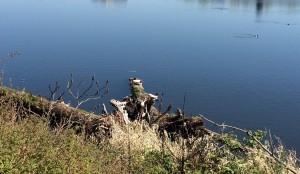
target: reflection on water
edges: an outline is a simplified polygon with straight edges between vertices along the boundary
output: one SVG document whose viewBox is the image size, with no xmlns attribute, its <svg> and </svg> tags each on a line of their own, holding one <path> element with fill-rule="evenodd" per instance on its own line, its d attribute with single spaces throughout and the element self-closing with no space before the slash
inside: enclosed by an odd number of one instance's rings
<svg viewBox="0 0 300 174">
<path fill-rule="evenodd" d="M 98 3 L 99 2 L 104 4 L 107 5 L 122 4 L 124 4 L 128 1 L 126 0 L 92 0 L 92 2 L 94 2 Z"/>
<path fill-rule="evenodd" d="M 263 13 L 263 12 L 275 7 L 279 7 L 285 10 L 289 10 L 291 12 L 294 10 L 298 9 L 300 6 L 300 1 L 298 0 L 283 0 L 285 1 L 277 0 L 255 0 L 257 1 L 251 0 L 184 0 L 185 2 L 190 3 L 197 3 L 204 7 L 209 6 L 216 6 L 211 9 L 217 9 L 222 10 L 230 8 L 241 8 L 239 7 L 248 8 L 255 8 L 255 10 L 257 18 L 260 18 Z"/>
<path fill-rule="evenodd" d="M 263 0 L 256 0 L 256 14 L 258 17 L 261 16 L 264 5 L 264 4 Z"/>
<path fill-rule="evenodd" d="M 217 7 L 212 8 L 221 10 L 228 9 L 224 6 L 233 8 L 236 7 L 255 7 L 256 9 L 256 13 L 259 17 L 264 9 L 265 10 L 266 10 L 275 6 L 285 7 L 286 8 L 290 10 L 297 9 L 300 5 L 300 1 L 298 0 L 283 0 L 285 1 L 279 0 L 255 0 L 257 1 L 249 0 L 184 0 L 185 2 L 190 3 L 197 3 L 201 5 L 202 6 L 212 5 Z M 92 0 L 92 2 L 99 3 L 99 2 L 105 4 L 123 4 L 127 3 L 127 0 Z"/>
<path fill-rule="evenodd" d="M 212 6 L 216 6 L 211 9 L 221 10 L 225 10 L 229 8 L 235 8 L 239 7 L 248 8 L 255 8 L 256 12 L 256 16 L 259 17 L 262 15 L 263 11 L 266 11 L 271 8 L 281 6 L 279 7 L 283 7 L 288 10 L 294 10 L 300 7 L 300 1 L 298 0 L 283 0 L 285 1 L 277 0 L 255 0 L 257 1 L 251 0 L 184 0 L 184 2 L 189 3 L 197 3 L 204 7 L 209 5 Z M 92 2 L 99 3 L 101 3 L 105 5 L 126 4 L 128 0 L 92 0 Z"/>
<path fill-rule="evenodd" d="M 300 1 L 296 0 L 283 0 L 285 1 L 279 0 L 255 0 L 257 1 L 249 0 L 184 0 L 184 1 L 189 3 L 192 2 L 196 2 L 203 6 L 212 5 L 222 6 L 233 7 L 238 7 L 242 6 L 243 7 L 256 6 L 256 9 L 259 14 L 262 10 L 265 10 L 271 8 L 275 6 L 285 7 L 289 9 L 293 9 L 299 7 L 300 3 Z"/>
</svg>

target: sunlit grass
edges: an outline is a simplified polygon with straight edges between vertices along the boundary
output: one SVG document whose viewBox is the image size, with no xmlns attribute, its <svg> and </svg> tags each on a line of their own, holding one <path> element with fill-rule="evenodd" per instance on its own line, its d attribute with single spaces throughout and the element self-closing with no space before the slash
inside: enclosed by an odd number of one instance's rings
<svg viewBox="0 0 300 174">
<path fill-rule="evenodd" d="M 49 121 L 45 115 L 39 116 L 19 106 L 14 100 L 10 100 L 9 96 L 5 98 L 0 96 L 0 173 L 109 173 L 180 173 L 181 160 L 183 156 L 186 159 L 184 167 L 185 173 L 263 173 L 292 173 L 266 153 L 256 143 L 248 145 L 238 141 L 235 136 L 229 135 L 219 135 L 217 139 L 212 135 L 185 141 L 184 149 L 182 149 L 182 138 L 175 142 L 171 142 L 167 137 L 164 142 L 158 135 L 156 126 L 149 127 L 149 125 L 142 122 L 135 122 L 129 125 L 120 125 L 114 122 L 112 133 L 112 138 L 100 143 L 91 139 L 85 141 L 84 132 L 77 135 L 73 129 L 68 129 L 50 128 Z M 299 172 L 296 159 L 282 146 L 279 146 L 276 153 L 284 163 Z M 246 149 L 245 153 L 236 153 L 234 149 Z M 219 146 L 220 138 L 224 144 L 222 147 Z"/>
</svg>

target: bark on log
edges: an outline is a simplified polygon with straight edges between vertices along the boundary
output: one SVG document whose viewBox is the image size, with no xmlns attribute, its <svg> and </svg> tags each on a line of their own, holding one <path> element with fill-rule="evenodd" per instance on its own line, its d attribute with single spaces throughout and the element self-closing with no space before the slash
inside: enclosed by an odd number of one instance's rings
<svg viewBox="0 0 300 174">
<path fill-rule="evenodd" d="M 12 100 L 21 106 L 28 110 L 35 113 L 40 116 L 46 116 L 46 113 L 49 113 L 50 118 L 51 126 L 54 126 L 58 124 L 63 124 L 68 122 L 71 127 L 76 125 L 84 129 L 87 137 L 94 135 L 97 137 L 102 136 L 111 136 L 111 131 L 112 121 L 109 116 L 103 116 L 97 115 L 81 110 L 72 107 L 62 102 L 51 102 L 44 98 L 20 91 L 15 90 L 1 86 L 0 89 L 0 97 L 8 100 Z"/>
<path fill-rule="evenodd" d="M 210 133 L 205 129 L 204 125 L 204 121 L 199 116 L 195 116 L 187 118 L 182 118 L 182 116 L 178 115 L 176 116 L 167 116 L 162 119 L 159 123 L 159 131 L 161 136 L 163 136 L 165 130 L 169 135 L 171 139 L 171 140 L 175 140 L 178 136 L 180 136 L 186 139 L 186 138 L 195 137 L 200 137 L 206 134 Z"/>
<path fill-rule="evenodd" d="M 146 92 L 143 86 L 142 80 L 135 78 L 130 78 L 131 95 L 129 97 L 125 97 L 122 102 L 115 100 L 111 100 L 111 104 L 117 108 L 117 112 L 122 115 L 123 119 L 126 124 L 130 123 L 130 121 L 145 119 L 149 122 L 150 125 L 155 124 L 159 124 L 159 131 L 162 132 L 166 131 L 168 133 L 174 135 L 174 134 L 179 135 L 185 138 L 192 136 L 201 136 L 208 133 L 204 127 L 204 123 L 202 119 L 198 116 L 188 118 L 184 118 L 184 114 L 182 113 L 180 109 L 177 109 L 177 116 L 170 116 L 167 112 L 171 110 L 172 106 L 171 104 L 165 113 L 161 113 L 154 107 L 155 101 L 159 100 L 157 95 L 150 94 Z"/>
<path fill-rule="evenodd" d="M 159 116 L 159 113 L 157 109 L 153 106 L 155 102 L 158 98 L 158 96 L 151 94 L 146 93 L 142 84 L 142 80 L 135 78 L 130 78 L 131 95 L 129 97 L 125 97 L 122 102 L 117 100 L 113 99 L 110 101 L 111 105 L 115 107 L 116 108 L 118 113 L 122 115 L 124 123 L 128 124 L 132 121 L 145 119 L 150 123 L 155 118 Z"/>
</svg>

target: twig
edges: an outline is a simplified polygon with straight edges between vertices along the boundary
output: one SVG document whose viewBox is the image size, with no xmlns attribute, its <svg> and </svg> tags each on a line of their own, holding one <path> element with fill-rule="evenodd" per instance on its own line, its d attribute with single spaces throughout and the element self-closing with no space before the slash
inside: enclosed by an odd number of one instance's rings
<svg viewBox="0 0 300 174">
<path fill-rule="evenodd" d="M 269 136 L 270 148 L 271 152 L 274 153 L 274 148 L 275 150 L 274 143 L 272 137 L 272 135 L 269 129 L 268 131 Z"/>
<path fill-rule="evenodd" d="M 170 103 L 166 111 L 159 116 L 154 120 L 150 122 L 151 125 L 156 123 L 164 116 L 172 109 L 173 105 L 171 104 Z"/>
<path fill-rule="evenodd" d="M 159 113 L 160 113 L 162 109 L 163 101 L 164 93 L 161 93 L 161 99 L 159 101 L 159 110 L 158 108 Z"/>
<path fill-rule="evenodd" d="M 128 169 L 130 174 L 132 173 L 131 168 L 131 162 L 132 158 L 131 153 L 131 146 L 130 133 L 130 129 L 128 124 L 127 126 L 127 132 L 128 146 Z"/>
<path fill-rule="evenodd" d="M 51 94 L 49 100 L 54 101 L 55 96 L 56 94 L 60 89 L 60 87 L 57 81 L 56 80 L 55 87 L 56 88 L 52 89 L 50 84 L 48 87 Z M 59 98 L 63 96 L 61 94 Z"/>
<path fill-rule="evenodd" d="M 183 109 L 182 107 L 183 111 L 183 116 L 185 116 L 185 111 L 186 97 L 186 92 L 185 92 L 184 96 Z"/>
<path fill-rule="evenodd" d="M 100 88 L 99 83 L 94 74 L 92 77 L 90 85 L 85 89 L 84 89 L 82 93 L 80 93 L 78 88 L 79 88 L 82 83 L 83 80 L 82 79 L 76 87 L 75 86 L 76 92 L 76 96 L 74 93 L 72 89 L 73 89 L 74 80 L 73 78 L 73 74 L 71 74 L 70 77 L 70 79 L 67 84 L 67 90 L 69 93 L 77 103 L 77 106 L 74 108 L 79 108 L 79 106 L 91 100 L 96 100 L 101 98 L 105 95 L 109 93 L 109 91 L 107 87 L 109 81 L 107 80 L 105 84 L 101 87 Z M 90 94 L 87 94 L 94 88 L 96 88 L 94 93 Z M 105 88 L 105 91 L 101 94 L 100 92 L 104 90 Z"/>
<path fill-rule="evenodd" d="M 296 161 L 300 162 L 300 158 L 299 160 L 293 153 L 290 153 L 292 156 Z"/>
</svg>

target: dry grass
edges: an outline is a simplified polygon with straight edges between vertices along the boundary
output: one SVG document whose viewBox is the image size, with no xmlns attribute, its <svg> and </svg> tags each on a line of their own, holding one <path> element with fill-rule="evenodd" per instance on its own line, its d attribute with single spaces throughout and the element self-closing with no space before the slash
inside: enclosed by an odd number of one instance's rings
<svg viewBox="0 0 300 174">
<path fill-rule="evenodd" d="M 156 126 L 150 127 L 147 123 L 135 122 L 125 126 L 117 123 L 113 123 L 112 138 L 99 144 L 94 143 L 91 138 L 89 141 L 84 141 L 84 136 L 80 134 L 76 134 L 72 129 L 67 129 L 58 131 L 54 129 L 49 129 L 49 121 L 46 116 L 39 116 L 25 109 L 9 97 L 0 97 L 0 173 L 178 173 L 183 158 L 185 163 L 184 169 L 186 173 L 261 173 L 265 174 L 282 173 L 292 173 L 285 166 L 281 164 L 256 144 L 252 147 L 241 143 L 236 139 L 230 136 L 224 135 L 220 135 L 218 139 L 214 135 L 209 135 L 199 138 L 193 138 L 185 140 L 179 138 L 178 141 L 172 142 L 167 137 L 164 143 L 158 135 Z M 299 174 L 300 172 L 295 152 L 287 150 L 279 143 L 274 152 L 278 158 Z M 241 146 L 247 150 L 242 153 L 237 153 L 235 148 Z M 219 139 L 224 139 L 226 143 L 220 144 Z"/>
<path fill-rule="evenodd" d="M 123 147 L 127 148 L 128 147 L 123 144 L 127 144 L 130 143 L 131 148 L 136 150 L 140 150 L 141 151 L 146 149 L 159 150 L 160 150 L 161 146 L 161 141 L 157 135 L 157 128 L 155 127 L 152 128 L 148 126 L 145 122 L 140 123 L 138 122 L 134 122 L 129 125 L 122 126 L 119 124 L 115 122 L 113 125 L 112 133 L 113 135 L 112 139 L 110 141 L 112 145 L 117 146 L 123 145 Z"/>
</svg>

